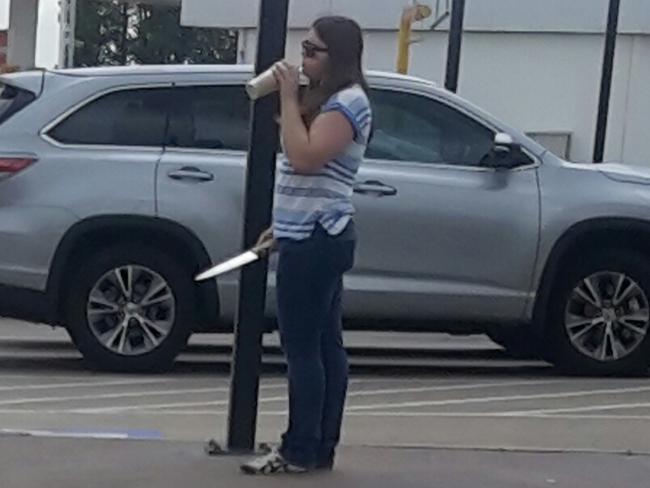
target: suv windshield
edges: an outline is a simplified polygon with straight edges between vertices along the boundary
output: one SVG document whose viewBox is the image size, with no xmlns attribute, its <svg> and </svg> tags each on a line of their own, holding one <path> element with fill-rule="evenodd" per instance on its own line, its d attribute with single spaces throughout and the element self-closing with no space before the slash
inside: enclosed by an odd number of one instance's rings
<svg viewBox="0 0 650 488">
<path fill-rule="evenodd" d="M 0 124 L 3 123 L 13 115 L 21 110 L 31 103 L 36 97 L 32 92 L 12 86 L 13 85 L 0 84 Z"/>
</svg>

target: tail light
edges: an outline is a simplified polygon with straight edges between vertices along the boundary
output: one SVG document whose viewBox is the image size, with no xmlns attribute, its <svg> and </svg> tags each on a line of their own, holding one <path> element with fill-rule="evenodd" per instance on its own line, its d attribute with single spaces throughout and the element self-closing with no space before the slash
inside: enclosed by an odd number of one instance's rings
<svg viewBox="0 0 650 488">
<path fill-rule="evenodd" d="M 22 171 L 28 167 L 37 160 L 33 157 L 0 157 L 0 178 L 10 176 L 18 173 Z"/>
</svg>

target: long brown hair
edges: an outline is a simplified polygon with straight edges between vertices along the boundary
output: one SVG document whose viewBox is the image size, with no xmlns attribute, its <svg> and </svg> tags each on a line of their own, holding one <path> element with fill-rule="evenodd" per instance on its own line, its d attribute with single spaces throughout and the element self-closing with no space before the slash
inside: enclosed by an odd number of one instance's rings
<svg viewBox="0 0 650 488">
<path fill-rule="evenodd" d="M 318 114 L 322 105 L 333 95 L 339 91 L 352 85 L 359 84 L 368 94 L 369 88 L 363 73 L 362 62 L 364 43 L 362 31 L 358 23 L 349 18 L 340 16 L 326 16 L 315 21 L 312 26 L 318 36 L 327 46 L 329 57 L 328 69 L 324 79 L 319 82 L 312 81 L 303 94 L 301 104 L 301 111 L 306 122 L 310 124 Z"/>
</svg>

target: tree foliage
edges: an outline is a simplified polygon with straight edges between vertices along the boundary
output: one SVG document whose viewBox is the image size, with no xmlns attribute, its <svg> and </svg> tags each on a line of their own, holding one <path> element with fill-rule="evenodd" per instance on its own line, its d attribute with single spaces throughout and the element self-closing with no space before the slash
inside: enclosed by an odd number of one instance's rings
<svg viewBox="0 0 650 488">
<path fill-rule="evenodd" d="M 230 30 L 184 27 L 180 25 L 180 7 L 156 6 L 142 4 L 122 3 L 117 0 L 84 0 L 77 3 L 74 66 L 120 65 L 129 64 L 172 64 L 189 63 L 193 64 L 234 63 L 237 57 L 237 33 Z"/>
</svg>

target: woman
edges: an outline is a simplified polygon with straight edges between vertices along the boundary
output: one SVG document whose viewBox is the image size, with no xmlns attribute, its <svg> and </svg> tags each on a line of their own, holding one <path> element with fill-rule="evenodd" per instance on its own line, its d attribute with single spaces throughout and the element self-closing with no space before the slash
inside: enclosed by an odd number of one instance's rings
<svg viewBox="0 0 650 488">
<path fill-rule="evenodd" d="M 367 95 L 368 88 L 361 67 L 363 44 L 362 32 L 357 23 L 345 17 L 324 17 L 315 22 L 306 40 L 302 42 L 303 74 L 311 81 L 303 95 L 299 96 L 299 70 L 283 61 L 273 68 L 280 86 L 281 108 L 281 133 L 286 159 L 278 166 L 272 233 L 268 231 L 261 241 L 276 239 L 279 255 L 277 278 L 277 310 L 282 343 L 288 366 L 289 388 L 289 423 L 279 449 L 243 465 L 242 470 L 247 474 L 300 473 L 316 469 L 332 469 L 340 432 L 347 387 L 348 365 L 342 339 L 341 306 L 343 275 L 353 264 L 356 237 L 352 218 L 354 210 L 351 200 L 355 178 L 367 145 L 371 130 L 371 113 Z"/>
</svg>

